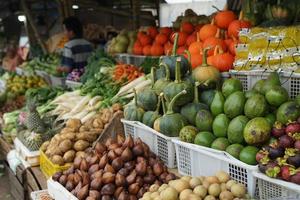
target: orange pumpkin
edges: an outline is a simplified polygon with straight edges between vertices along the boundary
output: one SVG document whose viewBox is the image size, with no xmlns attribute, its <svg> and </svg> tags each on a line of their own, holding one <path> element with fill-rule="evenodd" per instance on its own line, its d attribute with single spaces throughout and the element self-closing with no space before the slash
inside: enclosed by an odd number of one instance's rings
<svg viewBox="0 0 300 200">
<path fill-rule="evenodd" d="M 199 36 L 201 40 L 201 41 L 205 41 L 206 39 L 210 37 L 215 36 L 218 30 L 217 26 L 212 24 L 207 24 L 205 25 L 201 28 L 199 32 Z"/>
<path fill-rule="evenodd" d="M 141 44 L 143 47 L 152 43 L 152 40 L 150 36 L 145 34 L 143 36 L 142 34 L 139 40 Z"/>
<path fill-rule="evenodd" d="M 236 19 L 236 16 L 233 11 L 226 10 L 224 11 L 220 11 L 216 14 L 214 20 L 215 18 L 215 23 L 218 27 L 223 29 L 227 29 L 230 23 Z"/>
<path fill-rule="evenodd" d="M 199 32 L 197 35 L 197 41 L 194 42 L 189 46 L 188 51 L 192 54 L 200 54 L 200 52 L 202 52 L 203 45 L 199 38 Z"/>
<path fill-rule="evenodd" d="M 156 27 L 149 27 L 147 30 L 148 35 L 153 39 L 155 39 L 156 35 L 159 33 Z"/>
<path fill-rule="evenodd" d="M 143 53 L 143 48 L 140 42 L 138 41 L 137 40 L 134 44 L 133 49 L 133 54 L 138 55 L 142 55 Z"/>
<path fill-rule="evenodd" d="M 151 50 L 151 55 L 154 56 L 160 56 L 164 54 L 164 50 L 163 46 L 156 44 L 157 45 L 152 45 L 151 48 L 150 52 Z"/>
<path fill-rule="evenodd" d="M 164 46 L 164 54 L 167 55 L 171 55 L 172 54 L 173 44 L 172 44 L 169 42 L 167 42 Z"/>
<path fill-rule="evenodd" d="M 202 61 L 203 55 L 199 53 L 193 53 L 195 54 L 191 54 L 191 60 L 190 62 L 192 63 L 190 63 L 193 69 L 202 64 Z"/>
<path fill-rule="evenodd" d="M 168 36 L 166 34 L 160 33 L 155 37 L 155 42 L 158 44 L 164 45 L 168 40 Z"/>
<path fill-rule="evenodd" d="M 147 45 L 143 47 L 143 55 L 148 56 L 152 55 L 151 54 L 151 45 Z"/>
<path fill-rule="evenodd" d="M 219 46 L 221 46 L 222 50 L 225 51 L 227 50 L 227 47 L 224 41 L 225 40 L 223 40 L 219 38 L 213 37 L 209 37 L 211 38 L 206 39 L 203 44 L 203 48 L 210 48 L 212 49 L 208 50 L 207 55 L 210 56 L 214 54 L 215 47 L 218 45 Z"/>
<path fill-rule="evenodd" d="M 238 38 L 239 31 L 243 28 L 249 28 L 251 27 L 251 23 L 249 21 L 241 20 L 235 20 L 231 22 L 228 28 L 228 33 L 229 37 L 233 37 Z"/>
<path fill-rule="evenodd" d="M 193 43 L 197 41 L 197 34 L 192 33 L 194 34 L 189 35 L 186 42 L 186 45 L 189 46 Z"/>
<path fill-rule="evenodd" d="M 186 42 L 188 35 L 184 32 L 178 32 L 178 46 L 182 46 L 186 44 Z M 171 35 L 170 40 L 173 44 L 174 43 L 175 37 L 175 33 Z"/>
<path fill-rule="evenodd" d="M 169 27 L 161 27 L 160 29 L 160 33 L 167 35 L 169 37 L 172 32 L 173 32 L 171 28 Z"/>
<path fill-rule="evenodd" d="M 228 52 L 224 53 L 221 47 L 222 46 L 217 45 L 215 49 L 214 54 L 213 56 L 208 57 L 207 61 L 209 65 L 212 65 L 217 68 L 221 72 L 230 71 L 228 70 L 232 69 L 234 60 L 234 56 L 229 53 Z"/>
<path fill-rule="evenodd" d="M 179 55 L 183 55 L 184 54 L 186 49 L 187 49 L 186 46 L 181 46 L 177 48 L 176 54 Z"/>
<path fill-rule="evenodd" d="M 188 33 L 186 34 L 190 34 L 193 33 L 194 29 L 193 23 L 192 25 L 190 22 L 182 22 L 180 30 L 183 32 Z"/>
</svg>

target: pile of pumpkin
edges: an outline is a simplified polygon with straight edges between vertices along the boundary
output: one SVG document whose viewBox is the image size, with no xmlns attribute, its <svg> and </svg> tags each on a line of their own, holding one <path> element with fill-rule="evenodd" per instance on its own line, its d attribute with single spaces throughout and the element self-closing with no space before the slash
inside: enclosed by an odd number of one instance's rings
<svg viewBox="0 0 300 200">
<path fill-rule="evenodd" d="M 238 42 L 238 34 L 241 28 L 250 28 L 251 26 L 250 22 L 241 19 L 237 19 L 237 16 L 231 11 L 227 10 L 223 11 L 218 11 L 212 19 L 210 24 L 206 24 L 194 25 L 190 22 L 186 21 L 181 22 L 180 30 L 174 30 L 168 27 L 163 27 L 158 30 L 156 27 L 149 27 L 146 32 L 138 32 L 137 39 L 133 47 L 133 54 L 149 56 L 158 56 L 175 54 L 182 55 L 189 59 L 192 67 L 195 68 L 202 63 L 203 49 L 208 47 L 212 48 L 208 52 L 208 63 L 215 66 L 222 72 L 231 69 L 233 65 L 235 53 L 235 46 Z M 178 43 L 175 45 L 175 33 L 178 33 Z M 177 44 L 176 52 L 172 51 Z"/>
<path fill-rule="evenodd" d="M 196 103 L 198 101 L 197 92 L 194 91 L 200 88 L 215 88 L 220 81 L 220 73 L 218 69 L 213 66 L 207 64 L 206 56 L 210 48 L 204 49 L 203 63 L 194 69 L 192 69 L 186 57 L 185 56 L 176 54 L 176 45 L 178 40 L 179 34 L 175 34 L 175 47 L 172 55 L 162 57 L 160 61 L 160 67 L 151 69 L 152 81 L 151 86 L 146 88 L 135 95 L 134 101 L 126 106 L 124 110 L 124 116 L 126 120 L 135 121 L 139 121 L 161 133 L 171 137 L 178 136 L 181 125 L 186 123 L 186 117 L 188 117 L 189 113 L 185 116 L 179 114 L 180 108 L 186 106 L 190 109 L 195 109 L 191 105 L 192 102 Z M 195 81 L 197 86 L 195 88 Z"/>
</svg>

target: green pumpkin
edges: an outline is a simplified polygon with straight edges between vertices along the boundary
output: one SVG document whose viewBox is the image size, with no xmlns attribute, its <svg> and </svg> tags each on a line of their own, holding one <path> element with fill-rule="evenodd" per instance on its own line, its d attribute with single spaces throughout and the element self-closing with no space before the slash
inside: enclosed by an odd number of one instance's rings
<svg viewBox="0 0 300 200">
<path fill-rule="evenodd" d="M 155 77 L 155 69 L 156 68 L 152 67 L 151 72 L 151 76 L 152 76 L 151 80 L 152 82 L 152 86 L 148 88 L 145 89 L 137 94 L 137 99 L 138 105 L 144 109 L 145 110 L 149 111 L 153 111 L 157 108 L 156 107 L 158 99 L 155 91 L 153 88 Z"/>
<path fill-rule="evenodd" d="M 181 64 L 180 58 L 178 58 L 176 64 L 176 77 L 175 81 L 170 83 L 164 88 L 163 92 L 168 102 L 169 101 L 174 98 L 177 94 L 183 90 L 186 90 L 186 95 L 182 96 L 179 97 L 174 106 L 179 106 L 184 105 L 192 101 L 194 96 L 193 86 L 191 83 L 184 81 L 182 81 L 181 77 L 180 66 L 180 62 Z"/>
<path fill-rule="evenodd" d="M 169 137 L 178 137 L 181 129 L 188 124 L 188 122 L 186 118 L 180 114 L 178 113 L 174 113 L 173 108 L 173 107 L 175 103 L 178 99 L 188 93 L 184 90 L 180 92 L 172 99 L 172 100 L 169 105 L 168 108 L 167 112 L 161 117 L 154 121 L 154 129 L 159 132 Z"/>
<path fill-rule="evenodd" d="M 162 116 L 160 114 L 159 112 L 161 103 L 161 98 L 159 97 L 158 99 L 158 103 L 155 111 L 149 111 L 145 112 L 145 114 L 143 116 L 143 121 L 142 119 L 143 124 L 144 124 L 152 128 L 153 128 L 154 121 Z"/>
<path fill-rule="evenodd" d="M 199 102 L 199 95 L 198 86 L 201 84 L 198 82 L 196 82 L 194 86 L 194 101 L 183 106 L 181 109 L 180 113 L 188 120 L 190 124 L 195 125 L 195 119 L 196 115 L 199 110 L 204 109 L 209 110 L 208 106 L 205 104 Z"/>
<path fill-rule="evenodd" d="M 171 78 L 174 79 L 176 75 L 176 63 L 178 58 L 181 58 L 180 63 L 181 64 L 180 67 L 181 75 L 184 76 L 188 71 L 190 67 L 189 62 L 183 55 L 176 55 L 177 49 L 178 37 L 178 33 L 175 34 L 174 46 L 173 44 L 172 55 L 170 56 L 165 56 L 161 59 L 161 63 L 163 63 L 169 67 L 170 75 Z"/>
<path fill-rule="evenodd" d="M 165 64 L 164 65 L 162 62 L 161 67 L 164 67 L 166 73 L 165 77 L 157 80 L 154 84 L 153 88 L 155 91 L 157 95 L 161 95 L 159 94 L 163 91 L 163 87 L 164 88 L 171 82 L 170 77 L 169 67 Z"/>
<path fill-rule="evenodd" d="M 142 121 L 144 113 L 145 113 L 144 109 L 138 106 L 137 102 L 137 98 L 136 91 L 134 88 L 134 104 L 128 105 L 125 107 L 124 112 L 124 117 L 126 120 L 135 121 Z"/>
</svg>

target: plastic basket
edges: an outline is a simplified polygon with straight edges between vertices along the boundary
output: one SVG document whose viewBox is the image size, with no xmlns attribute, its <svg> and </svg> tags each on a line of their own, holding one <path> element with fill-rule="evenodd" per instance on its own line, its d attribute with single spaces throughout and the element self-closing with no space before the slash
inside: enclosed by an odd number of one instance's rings
<svg viewBox="0 0 300 200">
<path fill-rule="evenodd" d="M 258 180 L 259 192 L 259 196 L 261 200 L 274 200 L 276 199 L 280 200 L 284 199 L 284 200 L 288 199 L 293 200 L 299 200 L 300 198 L 300 185 L 299 185 L 281 180 L 277 179 L 271 178 L 259 172 L 255 172 L 254 175 L 257 179 Z"/>
<path fill-rule="evenodd" d="M 243 184 L 247 187 L 249 194 L 254 197 L 257 197 L 258 195 L 257 181 L 253 174 L 253 172 L 257 171 L 257 166 L 248 165 L 231 157 L 228 157 L 223 151 L 223 154 L 217 154 L 203 149 L 194 144 L 183 142 L 177 139 L 172 140 L 175 145 L 177 158 L 177 162 L 178 172 L 183 175 L 194 176 L 208 176 L 212 175 L 221 170 L 228 172 L 231 178 Z"/>
<path fill-rule="evenodd" d="M 52 74 L 50 77 L 51 81 L 51 85 L 54 86 L 64 86 L 66 81 L 66 78 L 52 76 Z"/>
<path fill-rule="evenodd" d="M 244 90 L 244 91 L 249 90 L 254 86 L 257 81 L 262 79 L 266 79 L 270 73 L 270 71 L 260 70 L 244 71 L 240 71 L 232 70 L 229 72 L 232 78 L 233 77 L 239 79 L 242 83 Z M 288 92 L 289 96 L 293 99 L 300 93 L 300 74 L 295 73 L 291 72 L 287 72 L 281 71 L 279 74 L 282 85 Z"/>
<path fill-rule="evenodd" d="M 66 84 L 65 82 L 66 86 L 68 86 L 70 88 L 75 89 L 81 86 L 83 84 L 81 82 L 77 82 L 68 80 L 66 80 Z"/>
<path fill-rule="evenodd" d="M 14 141 L 14 143 L 16 151 L 21 158 L 25 161 L 31 166 L 39 166 L 40 164 L 40 152 L 38 151 L 31 151 L 17 138 L 15 138 Z"/>
<path fill-rule="evenodd" d="M 44 175 L 48 178 L 50 177 L 57 172 L 66 170 L 72 165 L 68 164 L 63 165 L 65 166 L 60 166 L 52 163 L 42 151 L 40 149 L 40 168 Z"/>
<path fill-rule="evenodd" d="M 134 121 L 130 121 L 122 119 L 122 122 L 124 126 L 125 137 L 130 135 L 134 138 L 140 138 L 148 145 L 152 152 L 156 154 L 169 168 L 176 168 L 177 163 L 176 160 L 175 146 L 172 142 L 172 137 L 168 137 L 139 122 Z"/>
<path fill-rule="evenodd" d="M 53 181 L 52 179 L 48 179 L 47 182 L 48 192 L 51 197 L 56 200 L 79 200 L 65 188 L 58 182 Z"/>
<path fill-rule="evenodd" d="M 48 190 L 40 190 L 38 191 L 31 192 L 30 196 L 32 200 L 52 200 L 53 198 L 52 199 L 48 193 Z"/>
</svg>

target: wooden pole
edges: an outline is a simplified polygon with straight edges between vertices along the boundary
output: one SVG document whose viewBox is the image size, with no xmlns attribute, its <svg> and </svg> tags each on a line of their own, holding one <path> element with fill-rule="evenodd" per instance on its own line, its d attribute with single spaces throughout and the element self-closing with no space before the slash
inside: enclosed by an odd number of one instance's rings
<svg viewBox="0 0 300 200">
<path fill-rule="evenodd" d="M 25 0 L 21 0 L 21 5 L 26 16 L 27 22 L 28 20 L 28 25 L 30 25 L 37 40 L 42 49 L 44 54 L 46 54 L 48 52 L 46 46 L 41 37 L 34 23 L 33 19 L 27 6 Z"/>
<path fill-rule="evenodd" d="M 135 30 L 139 28 L 140 26 L 140 0 L 132 0 L 132 3 L 133 7 L 132 5 L 133 21 L 133 30 Z"/>
</svg>

